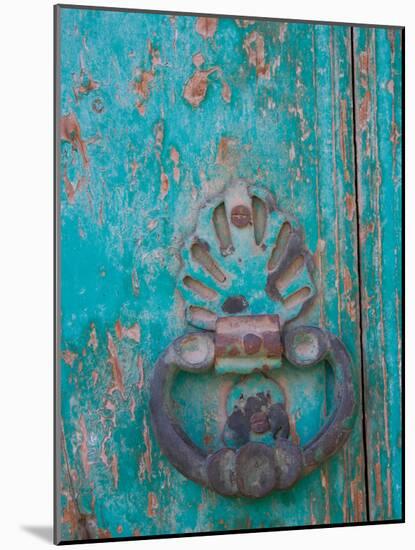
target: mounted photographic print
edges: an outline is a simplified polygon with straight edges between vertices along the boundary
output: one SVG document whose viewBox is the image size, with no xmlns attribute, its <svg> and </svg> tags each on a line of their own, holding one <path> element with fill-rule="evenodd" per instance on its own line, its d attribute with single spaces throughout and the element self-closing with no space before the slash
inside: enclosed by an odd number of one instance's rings
<svg viewBox="0 0 415 550">
<path fill-rule="evenodd" d="M 61 5 L 55 8 L 56 278 L 55 455 L 55 543 L 254 531 L 403 521 L 402 476 L 402 174 L 403 28 L 250 18 Z"/>
</svg>

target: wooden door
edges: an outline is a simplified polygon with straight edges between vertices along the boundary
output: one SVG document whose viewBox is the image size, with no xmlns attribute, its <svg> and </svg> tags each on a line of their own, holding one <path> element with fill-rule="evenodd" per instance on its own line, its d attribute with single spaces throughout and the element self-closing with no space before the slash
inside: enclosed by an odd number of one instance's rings
<svg viewBox="0 0 415 550">
<path fill-rule="evenodd" d="M 58 234 L 59 306 L 57 398 L 59 472 L 57 521 L 60 541 L 365 522 L 402 519 L 401 446 L 401 263 L 402 30 L 273 21 L 60 8 L 56 10 L 58 46 Z M 276 491 L 264 498 L 224 497 L 185 478 L 166 460 L 153 433 L 149 408 L 150 384 L 157 359 L 174 339 L 192 330 L 185 317 L 183 296 L 176 290 L 183 265 L 182 251 L 193 234 L 206 202 L 236 181 L 267 189 L 275 198 L 279 210 L 297 219 L 314 264 L 312 275 L 317 290 L 314 299 L 291 324 L 319 326 L 339 337 L 350 354 L 357 395 L 356 419 L 350 437 L 338 453 L 287 491 Z M 210 452 L 219 447 L 227 404 L 245 384 L 260 387 L 264 380 L 258 373 L 249 382 L 236 375 L 179 373 L 172 389 L 175 415 L 190 439 Z M 324 362 L 299 373 L 285 359 L 265 383 L 284 397 L 294 442 L 305 445 L 325 423 L 333 406 L 333 374 Z M 248 260 L 239 282 L 249 293 L 261 280 Z"/>
</svg>

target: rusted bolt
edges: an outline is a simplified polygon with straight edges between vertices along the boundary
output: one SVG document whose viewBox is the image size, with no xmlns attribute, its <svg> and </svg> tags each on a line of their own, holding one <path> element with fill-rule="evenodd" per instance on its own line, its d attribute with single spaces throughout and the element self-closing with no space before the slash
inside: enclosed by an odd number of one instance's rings
<svg viewBox="0 0 415 550">
<path fill-rule="evenodd" d="M 249 333 L 244 336 L 243 341 L 245 352 L 249 355 L 251 355 L 257 353 L 260 349 L 262 342 L 262 338 L 257 335 L 250 333 Z"/>
<path fill-rule="evenodd" d="M 239 228 L 243 228 L 251 223 L 251 213 L 249 208 L 243 205 L 237 205 L 232 209 L 231 214 L 231 221 L 233 225 Z"/>
<path fill-rule="evenodd" d="M 236 296 L 232 296 L 226 299 L 222 306 L 222 310 L 227 313 L 233 314 L 235 313 L 239 313 L 246 309 L 248 305 L 248 303 L 245 297 L 241 295 Z"/>
<path fill-rule="evenodd" d="M 261 411 L 256 413 L 252 414 L 250 421 L 250 426 L 251 430 L 255 433 L 260 434 L 267 432 L 270 428 L 270 426 L 267 414 Z"/>
</svg>

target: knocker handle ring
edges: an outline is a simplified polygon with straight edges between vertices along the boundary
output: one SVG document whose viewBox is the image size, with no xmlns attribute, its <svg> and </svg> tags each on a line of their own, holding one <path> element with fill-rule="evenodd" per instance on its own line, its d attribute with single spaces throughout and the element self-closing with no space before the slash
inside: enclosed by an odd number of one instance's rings
<svg viewBox="0 0 415 550">
<path fill-rule="evenodd" d="M 152 378 L 150 404 L 153 428 L 161 449 L 174 467 L 186 477 L 203 486 L 211 488 L 221 495 L 259 498 L 275 490 L 289 489 L 299 479 L 319 466 L 339 450 L 345 442 L 353 426 L 356 400 L 350 358 L 341 340 L 327 331 L 314 327 L 301 326 L 293 329 L 284 329 L 281 334 L 282 353 L 295 368 L 306 368 L 325 360 L 331 365 L 334 375 L 334 408 L 327 422 L 312 440 L 302 447 L 284 437 L 276 437 L 274 446 L 251 441 L 236 449 L 224 447 L 213 453 L 209 453 L 195 445 L 185 433 L 172 413 L 170 402 L 170 392 L 176 373 L 181 370 L 194 373 L 207 372 L 214 368 L 216 348 L 215 333 L 207 332 L 194 332 L 176 339 L 165 351 L 157 361 Z"/>
</svg>

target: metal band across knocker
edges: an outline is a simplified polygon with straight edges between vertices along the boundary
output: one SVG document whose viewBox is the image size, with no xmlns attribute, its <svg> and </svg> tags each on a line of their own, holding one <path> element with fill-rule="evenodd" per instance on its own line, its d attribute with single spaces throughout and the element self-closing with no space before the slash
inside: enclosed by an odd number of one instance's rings
<svg viewBox="0 0 415 550">
<path fill-rule="evenodd" d="M 274 490 L 286 490 L 329 458 L 341 448 L 353 427 L 356 404 L 351 360 L 341 340 L 324 329 L 311 326 L 293 326 L 289 322 L 298 317 L 311 303 L 316 294 L 312 257 L 305 245 L 302 230 L 294 218 L 277 209 L 275 201 L 265 188 L 247 186 L 240 182 L 232 185 L 201 209 L 197 227 L 182 251 L 183 267 L 178 279 L 178 287 L 184 299 L 188 323 L 201 330 L 186 334 L 170 344 L 155 364 L 151 386 L 150 406 L 153 428 L 161 450 L 176 469 L 188 478 L 225 496 L 263 497 Z M 330 365 L 334 376 L 334 402 L 333 409 L 325 424 L 312 440 L 302 446 L 291 440 L 288 414 L 281 403 L 275 402 L 262 391 L 242 402 L 242 407 L 228 416 L 227 427 L 238 436 L 238 444 L 232 445 L 222 438 L 223 446 L 214 452 L 209 452 L 197 446 L 182 429 L 172 411 L 170 394 L 175 376 L 180 370 L 192 373 L 232 373 L 247 376 L 259 371 L 268 376 L 270 371 L 280 367 L 283 358 L 292 368 L 303 369 L 325 362 Z M 255 438 L 264 434 L 268 439 Z"/>
<path fill-rule="evenodd" d="M 211 454 L 196 446 L 183 431 L 175 419 L 169 405 L 169 394 L 176 373 L 180 370 L 195 373 L 205 372 L 215 368 L 218 350 L 222 354 L 223 337 L 215 334 L 198 332 L 191 333 L 175 340 L 158 360 L 152 381 L 150 406 L 155 434 L 163 452 L 175 468 L 188 478 L 223 495 L 232 496 L 262 497 L 274 490 L 288 489 L 301 477 L 312 471 L 330 457 L 343 445 L 351 430 L 354 418 L 355 398 L 349 356 L 340 340 L 328 332 L 315 327 L 300 327 L 280 333 L 278 318 L 265 316 L 278 327 L 273 332 L 268 331 L 269 344 L 275 354 L 282 353 L 295 368 L 306 368 L 324 360 L 328 361 L 334 371 L 335 385 L 335 406 L 330 418 L 315 438 L 302 448 L 285 437 L 276 437 L 274 447 L 256 442 L 249 442 L 237 450 L 224 447 Z M 257 334 L 258 341 L 262 338 Z"/>
</svg>

